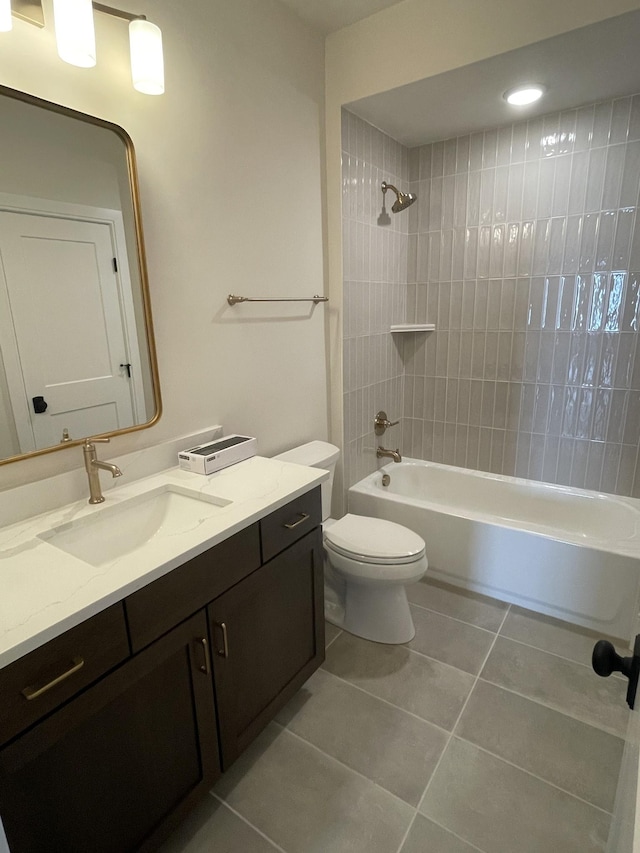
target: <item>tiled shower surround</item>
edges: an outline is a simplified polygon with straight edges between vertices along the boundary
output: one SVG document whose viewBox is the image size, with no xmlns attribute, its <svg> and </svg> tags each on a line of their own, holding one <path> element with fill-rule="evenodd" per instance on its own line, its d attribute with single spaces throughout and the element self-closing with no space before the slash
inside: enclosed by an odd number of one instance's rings
<svg viewBox="0 0 640 853">
<path fill-rule="evenodd" d="M 635 360 L 640 307 L 640 234 L 636 222 L 640 176 L 640 96 L 623 98 L 409 150 L 409 184 L 400 169 L 401 189 L 415 191 L 419 200 L 407 211 L 393 217 L 393 227 L 408 227 L 405 322 L 435 322 L 436 332 L 386 336 L 399 358 L 403 383 L 402 438 L 397 440 L 404 455 L 550 482 L 640 496 L 640 467 L 637 462 L 640 433 L 640 359 Z M 361 365 L 373 338 L 398 319 L 376 316 L 377 261 L 354 266 L 352 258 L 368 250 L 373 259 L 380 246 L 376 217 L 382 198 L 378 183 L 371 181 L 371 215 L 351 197 L 358 194 L 371 150 L 398 145 L 362 121 L 345 113 L 345 223 L 350 229 L 345 238 L 346 319 L 345 336 L 345 412 L 351 411 L 354 391 L 369 404 L 364 421 L 345 421 L 348 484 L 376 467 L 370 419 L 378 408 L 375 365 Z M 402 281 L 402 263 L 394 263 L 398 283 Z"/>
<path fill-rule="evenodd" d="M 390 324 L 405 323 L 406 311 L 409 218 L 391 213 L 391 205 L 396 198 L 392 191 L 387 192 L 386 213 L 383 219 L 381 184 L 383 180 L 398 186 L 407 186 L 409 177 L 408 149 L 345 111 L 343 115 L 343 215 L 344 277 L 344 387 L 345 485 L 350 485 L 376 468 L 373 420 L 377 410 L 385 410 L 391 419 L 396 420 L 402 416 L 404 366 L 401 353 L 389 333 Z M 395 427 L 384 436 L 395 448 L 401 441 L 400 427 Z"/>
</svg>

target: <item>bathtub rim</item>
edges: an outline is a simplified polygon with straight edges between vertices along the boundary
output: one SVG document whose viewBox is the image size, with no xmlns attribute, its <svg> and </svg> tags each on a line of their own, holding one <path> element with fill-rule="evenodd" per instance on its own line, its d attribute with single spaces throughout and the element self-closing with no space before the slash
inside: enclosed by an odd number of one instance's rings
<svg viewBox="0 0 640 853">
<path fill-rule="evenodd" d="M 509 529 L 524 530 L 533 535 L 603 552 L 640 559 L 640 499 L 610 494 L 603 492 L 504 475 L 403 456 L 401 463 L 387 463 L 349 487 L 348 493 L 370 494 L 397 503 L 422 506 L 432 511 L 465 518 Z M 386 491 L 381 484 L 382 475 L 386 473 L 390 475 L 401 466 L 433 468 L 458 472 L 465 476 L 532 487 L 537 491 L 551 491 L 556 494 L 584 496 L 589 499 L 597 498 L 611 504 L 617 504 L 632 510 L 638 517 L 638 526 L 634 535 L 626 539 L 574 536 L 571 532 L 534 523 L 521 522 L 471 510 L 462 509 L 445 504 Z"/>
</svg>

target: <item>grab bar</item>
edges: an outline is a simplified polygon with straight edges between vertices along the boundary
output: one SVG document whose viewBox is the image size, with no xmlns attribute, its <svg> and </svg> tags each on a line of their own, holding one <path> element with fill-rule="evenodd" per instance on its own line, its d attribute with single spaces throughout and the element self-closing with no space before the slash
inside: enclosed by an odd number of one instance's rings
<svg viewBox="0 0 640 853">
<path fill-rule="evenodd" d="M 256 298 L 240 296 L 229 294 L 227 298 L 228 304 L 232 306 L 244 302 L 312 302 L 316 304 L 323 302 L 328 302 L 328 297 L 316 295 L 306 298 L 278 298 Z"/>
</svg>

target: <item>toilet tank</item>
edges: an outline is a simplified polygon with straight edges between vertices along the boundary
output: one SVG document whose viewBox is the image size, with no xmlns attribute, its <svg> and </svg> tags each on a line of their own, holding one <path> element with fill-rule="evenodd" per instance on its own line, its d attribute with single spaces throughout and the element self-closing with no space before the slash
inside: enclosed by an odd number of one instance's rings
<svg viewBox="0 0 640 853">
<path fill-rule="evenodd" d="M 331 473 L 329 479 L 321 484 L 322 506 L 322 520 L 324 521 L 330 517 L 331 511 L 331 498 L 335 467 L 340 454 L 339 448 L 327 442 L 316 440 L 293 448 L 272 458 L 293 463 L 327 470 Z"/>
</svg>

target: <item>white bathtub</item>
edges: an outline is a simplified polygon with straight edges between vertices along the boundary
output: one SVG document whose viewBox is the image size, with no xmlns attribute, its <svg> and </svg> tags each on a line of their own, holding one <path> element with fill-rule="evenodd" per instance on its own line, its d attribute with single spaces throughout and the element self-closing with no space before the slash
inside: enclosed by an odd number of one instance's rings
<svg viewBox="0 0 640 853">
<path fill-rule="evenodd" d="M 640 500 L 613 496 L 469 470 L 418 460 L 405 460 L 400 464 L 392 463 L 349 488 L 349 511 L 387 519 L 409 527 L 425 539 L 429 568 L 427 575 L 593 629 L 629 641 L 634 628 L 638 605 L 640 573 Z M 382 473 L 390 474 L 390 485 L 382 486 Z"/>
</svg>

